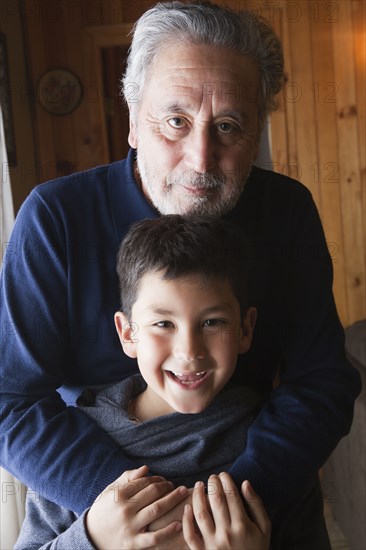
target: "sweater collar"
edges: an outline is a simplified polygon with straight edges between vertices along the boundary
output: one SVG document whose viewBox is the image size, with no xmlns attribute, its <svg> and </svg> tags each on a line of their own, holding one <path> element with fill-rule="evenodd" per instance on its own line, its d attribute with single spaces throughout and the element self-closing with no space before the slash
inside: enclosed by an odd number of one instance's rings
<svg viewBox="0 0 366 550">
<path fill-rule="evenodd" d="M 108 175 L 108 191 L 111 211 L 117 239 L 120 240 L 127 230 L 130 225 L 139 220 L 147 218 L 155 218 L 160 215 L 157 211 L 146 199 L 139 187 L 134 175 L 134 164 L 136 152 L 134 149 L 130 149 L 126 159 L 112 163 L 109 168 Z"/>
</svg>

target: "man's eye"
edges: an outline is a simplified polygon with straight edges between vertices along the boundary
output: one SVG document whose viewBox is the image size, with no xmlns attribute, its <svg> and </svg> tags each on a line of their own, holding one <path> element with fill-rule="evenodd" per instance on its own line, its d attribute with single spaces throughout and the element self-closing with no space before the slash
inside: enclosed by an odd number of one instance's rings
<svg viewBox="0 0 366 550">
<path fill-rule="evenodd" d="M 218 131 L 221 133 L 229 133 L 235 130 L 235 126 L 232 123 L 228 122 L 223 122 L 217 125 L 217 127 Z"/>
<path fill-rule="evenodd" d="M 219 326 L 223 324 L 224 322 L 223 320 L 219 319 L 208 319 L 204 322 L 204 326 L 209 328 Z"/>
<path fill-rule="evenodd" d="M 175 129 L 180 129 L 184 127 L 186 123 L 185 124 L 185 120 L 181 117 L 174 117 L 172 118 L 171 118 L 167 121 L 170 126 Z"/>
</svg>

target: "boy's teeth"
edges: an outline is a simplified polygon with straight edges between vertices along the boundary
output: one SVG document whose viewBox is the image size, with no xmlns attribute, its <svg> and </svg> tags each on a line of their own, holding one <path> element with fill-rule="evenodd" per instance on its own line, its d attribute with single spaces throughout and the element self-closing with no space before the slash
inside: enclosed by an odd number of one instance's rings
<svg viewBox="0 0 366 550">
<path fill-rule="evenodd" d="M 198 373 L 194 373 L 184 374 L 173 371 L 172 371 L 175 376 L 180 377 L 184 377 L 190 375 L 188 374 L 192 375 L 199 376 L 204 374 L 205 372 L 206 371 L 202 371 Z"/>
<path fill-rule="evenodd" d="M 186 385 L 190 385 L 195 383 L 199 381 L 205 377 L 207 372 L 208 371 L 203 371 L 196 373 L 192 372 L 187 374 L 171 371 L 172 375 L 178 380 L 180 384 Z"/>
</svg>

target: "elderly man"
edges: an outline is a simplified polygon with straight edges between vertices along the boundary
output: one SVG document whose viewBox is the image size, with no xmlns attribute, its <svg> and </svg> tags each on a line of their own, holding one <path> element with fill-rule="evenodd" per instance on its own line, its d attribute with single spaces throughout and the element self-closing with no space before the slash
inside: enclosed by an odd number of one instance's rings
<svg viewBox="0 0 366 550">
<path fill-rule="evenodd" d="M 235 13 L 212 4 L 161 3 L 144 14 L 136 25 L 123 86 L 130 111 L 130 152 L 127 159 L 39 186 L 31 194 L 20 211 L 5 258 L 1 294 L 2 359 L 1 364 L 1 457 L 3 466 L 45 497 L 79 513 L 89 506 L 102 489 L 127 470 L 135 467 L 108 435 L 76 408 L 66 407 L 56 388 L 110 383 L 136 372 L 136 363 L 121 354 L 113 328 L 113 314 L 119 302 L 115 265 L 116 250 L 129 225 L 137 220 L 172 213 L 206 213 L 226 217 L 249 235 L 253 244 L 250 289 L 259 313 L 253 348 L 238 365 L 235 378 L 260 390 L 267 402 L 248 434 L 248 444 L 229 471 L 238 484 L 247 478 L 263 499 L 271 517 L 305 486 L 350 427 L 354 400 L 359 391 L 359 377 L 346 362 L 343 346 L 343 332 L 335 308 L 332 292 L 332 268 L 317 210 L 307 189 L 291 179 L 253 167 L 264 117 L 274 108 L 274 98 L 284 79 L 281 44 L 266 23 L 247 12 Z M 281 379 L 278 388 L 272 389 L 276 372 Z M 129 94 L 132 82 L 139 95 Z"/>
</svg>

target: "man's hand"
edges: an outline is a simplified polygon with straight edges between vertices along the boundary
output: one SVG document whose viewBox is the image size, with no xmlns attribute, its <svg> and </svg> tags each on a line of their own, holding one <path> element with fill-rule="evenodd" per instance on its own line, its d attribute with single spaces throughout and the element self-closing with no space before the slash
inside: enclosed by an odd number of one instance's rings
<svg viewBox="0 0 366 550">
<path fill-rule="evenodd" d="M 166 514 L 161 516 L 149 524 L 148 529 L 150 531 L 158 531 L 169 525 L 173 522 L 178 522 L 181 524 L 185 506 L 186 504 L 190 504 L 192 501 L 193 488 L 187 490 L 186 497 L 178 503 L 175 507 L 170 509 Z M 182 531 L 174 533 L 176 534 L 170 537 L 167 543 L 159 545 L 159 550 L 176 550 L 190 550 L 184 538 Z"/>
<path fill-rule="evenodd" d="M 147 466 L 143 466 L 138 469 L 124 472 L 116 481 L 105 489 L 97 498 L 88 512 L 86 518 L 86 528 L 90 539 L 97 549 L 107 548 L 111 550 L 123 548 L 127 550 L 133 550 L 150 548 L 162 544 L 180 531 L 182 527 L 180 521 L 174 521 L 168 525 L 154 532 L 147 532 L 147 525 L 156 519 L 165 514 L 186 498 L 188 491 L 186 487 L 180 487 L 174 490 L 172 483 L 159 476 L 147 476 L 148 470 Z"/>
<path fill-rule="evenodd" d="M 210 476 L 208 483 L 208 496 L 206 496 L 203 482 L 197 482 L 193 492 L 192 505 L 186 504 L 183 517 L 183 532 L 185 540 L 191 550 L 206 550 L 210 549 L 231 550 L 268 550 L 270 541 L 271 524 L 261 500 L 251 487 L 248 481 L 244 481 L 242 485 L 242 492 L 251 513 L 253 520 L 248 517 L 234 482 L 229 474 L 223 473 L 218 476 Z M 198 533 L 194 521 L 194 519 L 198 527 Z"/>
</svg>

